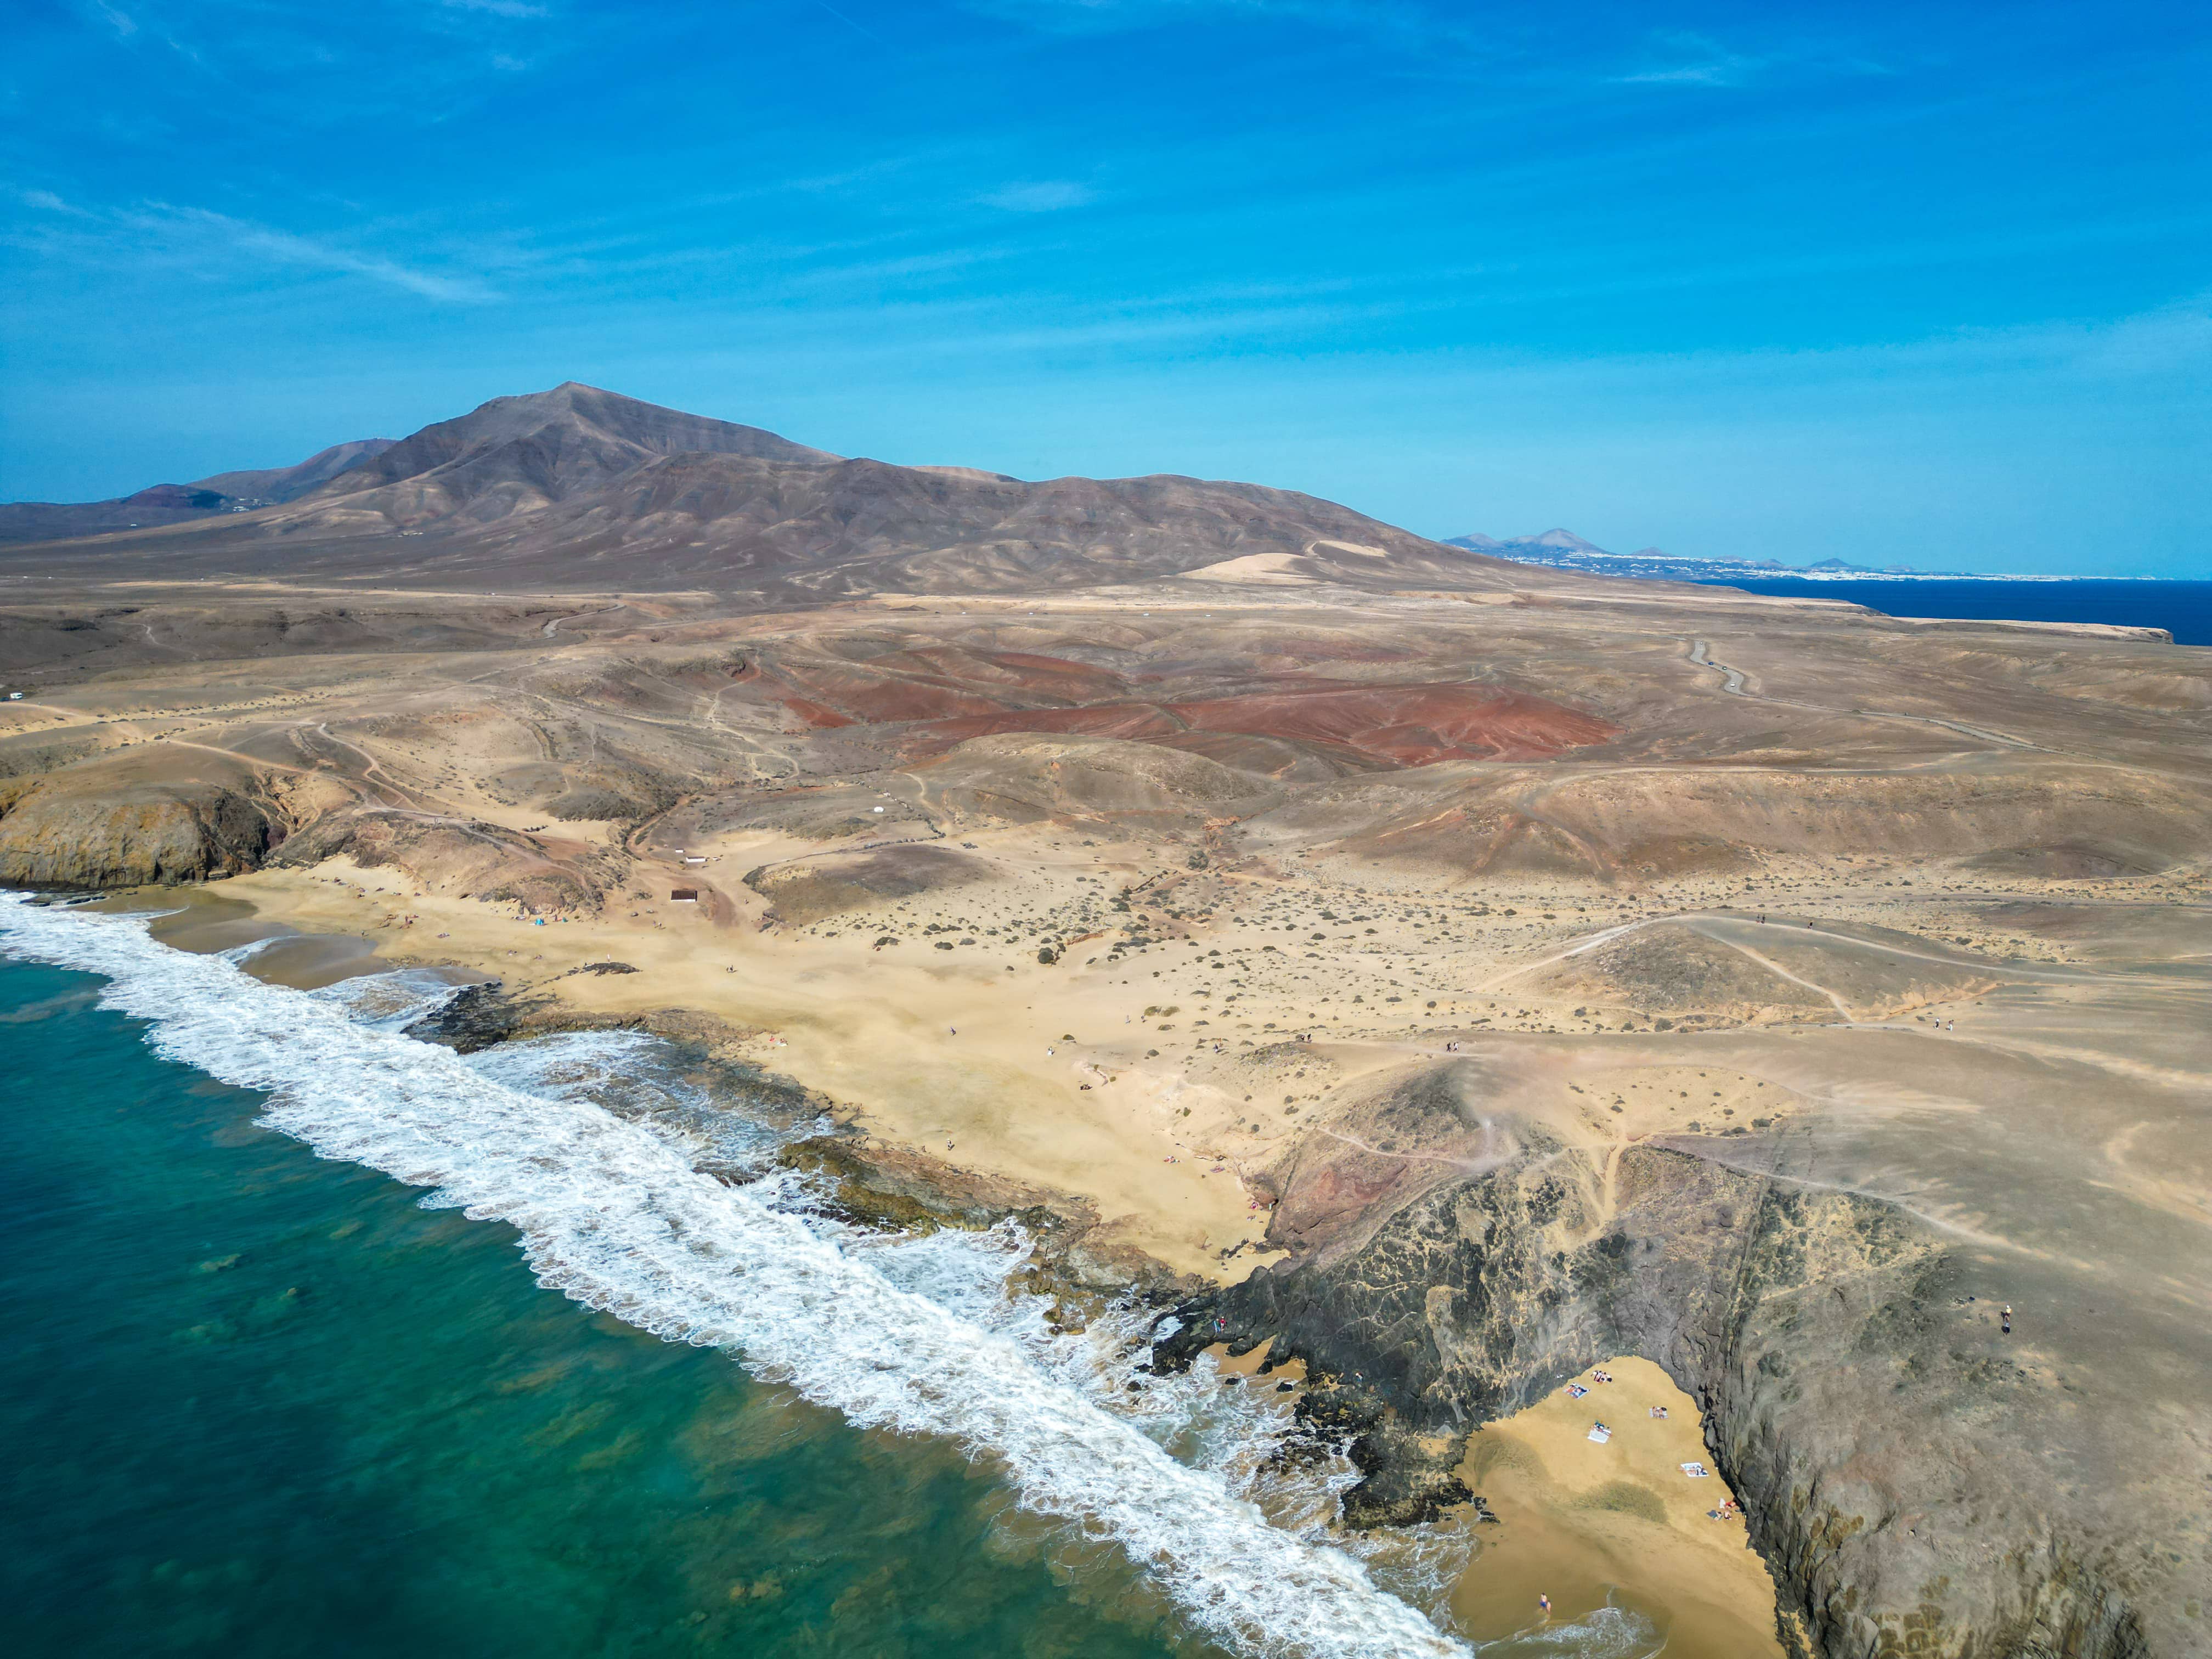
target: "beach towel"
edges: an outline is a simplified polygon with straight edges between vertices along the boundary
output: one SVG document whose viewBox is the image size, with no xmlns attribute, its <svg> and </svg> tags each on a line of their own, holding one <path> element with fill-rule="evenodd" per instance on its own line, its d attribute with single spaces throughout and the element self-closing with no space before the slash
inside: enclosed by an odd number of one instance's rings
<svg viewBox="0 0 2212 1659">
<path fill-rule="evenodd" d="M 1590 1441 L 1602 1444 L 1609 1441 L 1611 1431 L 1604 1425 L 1599 1425 L 1593 1427 L 1587 1437 Z"/>
<path fill-rule="evenodd" d="M 1680 1468 L 1686 1475 L 1693 1478 L 1706 1478 L 1711 1473 L 1699 1462 L 1692 1462 L 1680 1464 Z"/>
</svg>

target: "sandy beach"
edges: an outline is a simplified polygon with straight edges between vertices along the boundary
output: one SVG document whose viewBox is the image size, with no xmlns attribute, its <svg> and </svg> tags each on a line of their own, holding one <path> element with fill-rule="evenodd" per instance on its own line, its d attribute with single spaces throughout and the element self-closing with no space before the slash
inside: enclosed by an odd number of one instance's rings
<svg viewBox="0 0 2212 1659">
<path fill-rule="evenodd" d="M 1472 1436 L 1462 1474 L 1500 1519 L 1480 1528 L 1481 1551 L 1453 1597 L 1453 1609 L 1476 1641 L 1498 1640 L 1542 1629 L 1537 1596 L 1549 1595 L 1553 1623 L 1573 1620 L 1610 1603 L 1647 1617 L 1665 1636 L 1665 1652 L 1680 1659 L 1779 1659 L 1784 1651 L 1774 1633 L 1774 1588 L 1764 1563 L 1748 1544 L 1743 1517 L 1711 1517 L 1731 1495 L 1719 1477 L 1690 1478 L 1680 1465 L 1711 1466 L 1696 1407 L 1656 1365 L 1632 1356 L 1596 1367 L 1613 1379 L 1599 1384 L 1587 1370 L 1576 1382 L 1590 1391 L 1577 1400 L 1564 1390 Z M 1588 1438 L 1599 1420 L 1613 1431 L 1602 1445 Z"/>
</svg>

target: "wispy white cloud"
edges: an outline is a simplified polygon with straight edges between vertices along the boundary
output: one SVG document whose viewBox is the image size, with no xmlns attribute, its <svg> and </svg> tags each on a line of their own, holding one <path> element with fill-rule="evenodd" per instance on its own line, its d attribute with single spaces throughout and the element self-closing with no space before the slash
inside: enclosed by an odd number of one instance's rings
<svg viewBox="0 0 2212 1659">
<path fill-rule="evenodd" d="M 441 303 L 483 304 L 504 297 L 475 276 L 441 273 L 330 239 L 308 236 L 203 208 L 156 202 L 112 210 L 88 210 L 42 188 L 12 191 L 25 205 L 62 221 L 52 234 L 40 236 L 33 225 L 14 238 L 17 244 L 54 257 L 77 256 L 111 264 L 125 248 L 171 265 L 198 266 L 205 271 L 242 261 L 252 270 L 289 269 L 321 271 L 357 276 Z"/>
<path fill-rule="evenodd" d="M 1107 33 L 1200 22 L 1247 21 L 1266 24 L 1297 23 L 1413 45 L 1447 43 L 1472 46 L 1488 39 L 1486 33 L 1447 7 L 1422 3 L 1420 0 L 965 0 L 969 9 L 1056 33 Z"/>
<path fill-rule="evenodd" d="M 548 7 L 525 0 L 437 0 L 437 3 L 451 10 L 480 13 L 507 19 L 528 19 L 546 17 L 550 14 Z"/>
<path fill-rule="evenodd" d="M 47 212 L 61 214 L 80 218 L 90 218 L 94 216 L 50 191 L 35 188 L 14 190 L 14 194 L 27 206 Z"/>
<path fill-rule="evenodd" d="M 136 50 L 149 43 L 166 47 L 199 70 L 207 68 L 207 59 L 201 48 L 173 26 L 165 13 L 177 9 L 173 5 L 164 7 L 159 0 L 139 0 L 130 11 L 107 0 L 76 0 L 76 8 L 79 14 L 119 44 Z"/>
<path fill-rule="evenodd" d="M 110 46 L 137 53 L 173 52 L 204 79 L 194 97 L 217 99 L 224 118 L 312 133 L 362 120 L 445 125 L 500 94 L 513 75 L 543 70 L 619 25 L 596 14 L 581 15 L 561 0 L 388 0 L 367 7 L 320 7 L 291 0 L 64 0 Z M 159 142 L 171 129 L 145 108 L 87 100 L 81 110 L 56 99 L 49 119 L 134 143 Z"/>
<path fill-rule="evenodd" d="M 332 243 L 255 224 L 204 210 L 174 210 L 182 217 L 201 222 L 228 237 L 237 251 L 280 266 L 326 270 L 363 276 L 428 299 L 453 303 L 485 303 L 503 296 L 474 278 L 449 276 L 420 270 L 383 257 L 358 252 Z"/>
<path fill-rule="evenodd" d="M 1894 76 L 1899 65 L 1867 51 L 1861 43 L 1813 33 L 1767 31 L 1756 47 L 1733 45 L 1699 32 L 1663 28 L 1649 33 L 1632 67 L 1603 76 L 1609 84 L 1728 88 L 1775 82 L 1839 81 Z"/>
<path fill-rule="evenodd" d="M 821 10 L 828 14 L 849 28 L 882 45 L 890 45 L 883 36 L 836 8 L 828 3 L 828 0 L 813 0 L 813 3 Z"/>
<path fill-rule="evenodd" d="M 82 0 L 79 9 L 91 20 L 109 30 L 118 40 L 129 40 L 139 33 L 139 26 L 133 15 L 103 0 Z"/>
<path fill-rule="evenodd" d="M 1742 86 L 1767 67 L 1770 60 L 1733 51 L 1706 36 L 1682 31 L 1662 31 L 1654 35 L 1655 58 L 1673 59 L 1669 62 L 1652 62 L 1646 68 L 1610 77 L 1618 83 L 1722 87 Z"/>
<path fill-rule="evenodd" d="M 1048 213 L 1084 206 L 1096 199 L 1096 192 L 1087 186 L 1071 180 L 1041 180 L 1009 185 L 981 198 L 984 204 L 1010 211 L 1026 213 Z"/>
</svg>

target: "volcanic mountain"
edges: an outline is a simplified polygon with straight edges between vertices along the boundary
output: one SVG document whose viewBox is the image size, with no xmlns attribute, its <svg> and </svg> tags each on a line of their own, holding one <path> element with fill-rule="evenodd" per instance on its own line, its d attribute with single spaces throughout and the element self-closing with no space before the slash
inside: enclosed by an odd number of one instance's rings
<svg viewBox="0 0 2212 1659">
<path fill-rule="evenodd" d="M 1505 556 L 1528 556 L 1537 555 L 1582 554 L 1604 556 L 1604 550 L 1581 537 L 1563 528 L 1554 528 L 1532 536 L 1497 538 L 1478 532 L 1448 538 L 1446 544 L 1486 552 L 1498 552 Z"/>
<path fill-rule="evenodd" d="M 193 521 L 218 514 L 234 514 L 269 504 L 289 501 L 390 447 L 394 441 L 379 438 L 351 441 L 328 447 L 295 465 L 280 468 L 227 471 L 186 484 L 158 483 L 120 498 L 89 502 L 16 502 L 0 504 L 0 544 L 70 539 Z"/>
<path fill-rule="evenodd" d="M 1281 586 L 1328 580 L 1359 586 L 1497 586 L 1510 567 L 1410 534 L 1338 505 L 1291 491 L 1173 476 L 1028 482 L 962 467 L 905 466 L 834 455 L 757 428 L 692 416 L 570 382 L 542 393 L 500 398 L 363 457 L 287 502 L 216 519 L 27 550 L 9 561 L 15 569 L 126 579 L 158 569 L 167 578 L 228 574 L 528 588 L 716 589 L 785 602 L 872 592 L 989 592 L 1186 575 Z"/>
</svg>

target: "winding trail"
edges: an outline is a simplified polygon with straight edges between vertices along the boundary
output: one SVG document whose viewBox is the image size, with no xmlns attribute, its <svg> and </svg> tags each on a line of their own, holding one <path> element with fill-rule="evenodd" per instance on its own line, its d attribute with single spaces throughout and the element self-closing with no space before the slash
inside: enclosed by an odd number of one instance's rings
<svg viewBox="0 0 2212 1659">
<path fill-rule="evenodd" d="M 2002 747 L 2039 753 L 2073 755 L 2075 751 L 2058 750 L 2004 733 L 1940 717 L 1864 708 L 1844 708 L 1771 696 L 1749 689 L 1747 672 L 1711 658 L 1708 641 L 1698 636 L 1692 641 L 1687 660 L 1697 665 L 1715 669 L 1724 677 L 1720 690 L 1725 694 L 1771 704 L 1836 715 L 1893 721 L 1935 727 Z"/>
<path fill-rule="evenodd" d="M 1708 921 L 1776 929 L 1776 936 L 1784 940 L 1808 939 L 1826 940 L 1897 958 L 1921 961 L 1959 970 L 1978 972 L 2008 980 L 2070 984 L 2121 984 L 2141 987 L 2166 983 L 2185 985 L 2195 982 L 2157 975 L 2105 973 L 2087 969 L 2037 969 L 1936 954 L 1811 926 L 1795 927 L 1784 923 L 1760 923 L 1726 911 L 1691 911 L 1615 925 L 1545 957 L 1508 969 L 1474 986 L 1468 994 L 1484 994 L 1522 975 L 1584 954 L 1610 941 L 1647 928 L 1670 924 L 1685 926 L 1717 943 L 1744 951 L 1784 977 L 1833 998 L 1833 994 L 1782 969 L 1736 940 L 1694 924 Z"/>
<path fill-rule="evenodd" d="M 1747 677 L 1742 671 L 1715 661 L 1711 658 L 1708 642 L 1701 637 L 1694 640 L 1689 658 L 1691 662 L 1698 665 L 1714 667 L 1724 677 L 1721 689 L 1727 694 L 1751 697 L 1755 695 L 1746 690 Z"/>
<path fill-rule="evenodd" d="M 1778 1170 L 1730 1161 L 1714 1155 L 1709 1140 L 1699 1139 L 1688 1150 L 1703 1161 L 1748 1176 L 1808 1188 L 1838 1192 L 1866 1198 L 1909 1213 L 1931 1227 L 1986 1248 L 2003 1249 L 2042 1261 L 2057 1260 L 2051 1253 L 2002 1237 L 1981 1231 L 1915 1206 L 1893 1192 L 1782 1172 Z M 1694 1138 L 1652 1137 L 1662 1145 Z"/>
<path fill-rule="evenodd" d="M 1456 1168 L 1472 1175 L 1485 1174 L 1501 1167 L 1510 1160 L 1510 1153 L 1485 1154 L 1471 1158 L 1455 1158 L 1436 1153 L 1390 1152 L 1373 1146 L 1358 1137 L 1318 1125 L 1320 1133 L 1375 1157 L 1404 1162 L 1434 1163 Z M 1495 1133 L 1488 1123 L 1484 1126 L 1486 1145 L 1492 1139 Z"/>
<path fill-rule="evenodd" d="M 542 636 L 548 638 L 555 637 L 562 623 L 578 620 L 628 608 L 625 603 L 617 603 L 592 610 L 565 614 L 550 619 L 542 629 Z"/>
<path fill-rule="evenodd" d="M 418 800 L 411 798 L 415 793 L 401 785 L 386 772 L 377 757 L 353 740 L 338 736 L 331 732 L 327 721 L 314 723 L 307 728 L 334 745 L 350 750 L 365 763 L 361 775 L 362 782 L 373 787 L 386 788 L 400 798 L 396 801 L 381 801 L 379 805 L 419 811 L 424 810 Z"/>
</svg>

